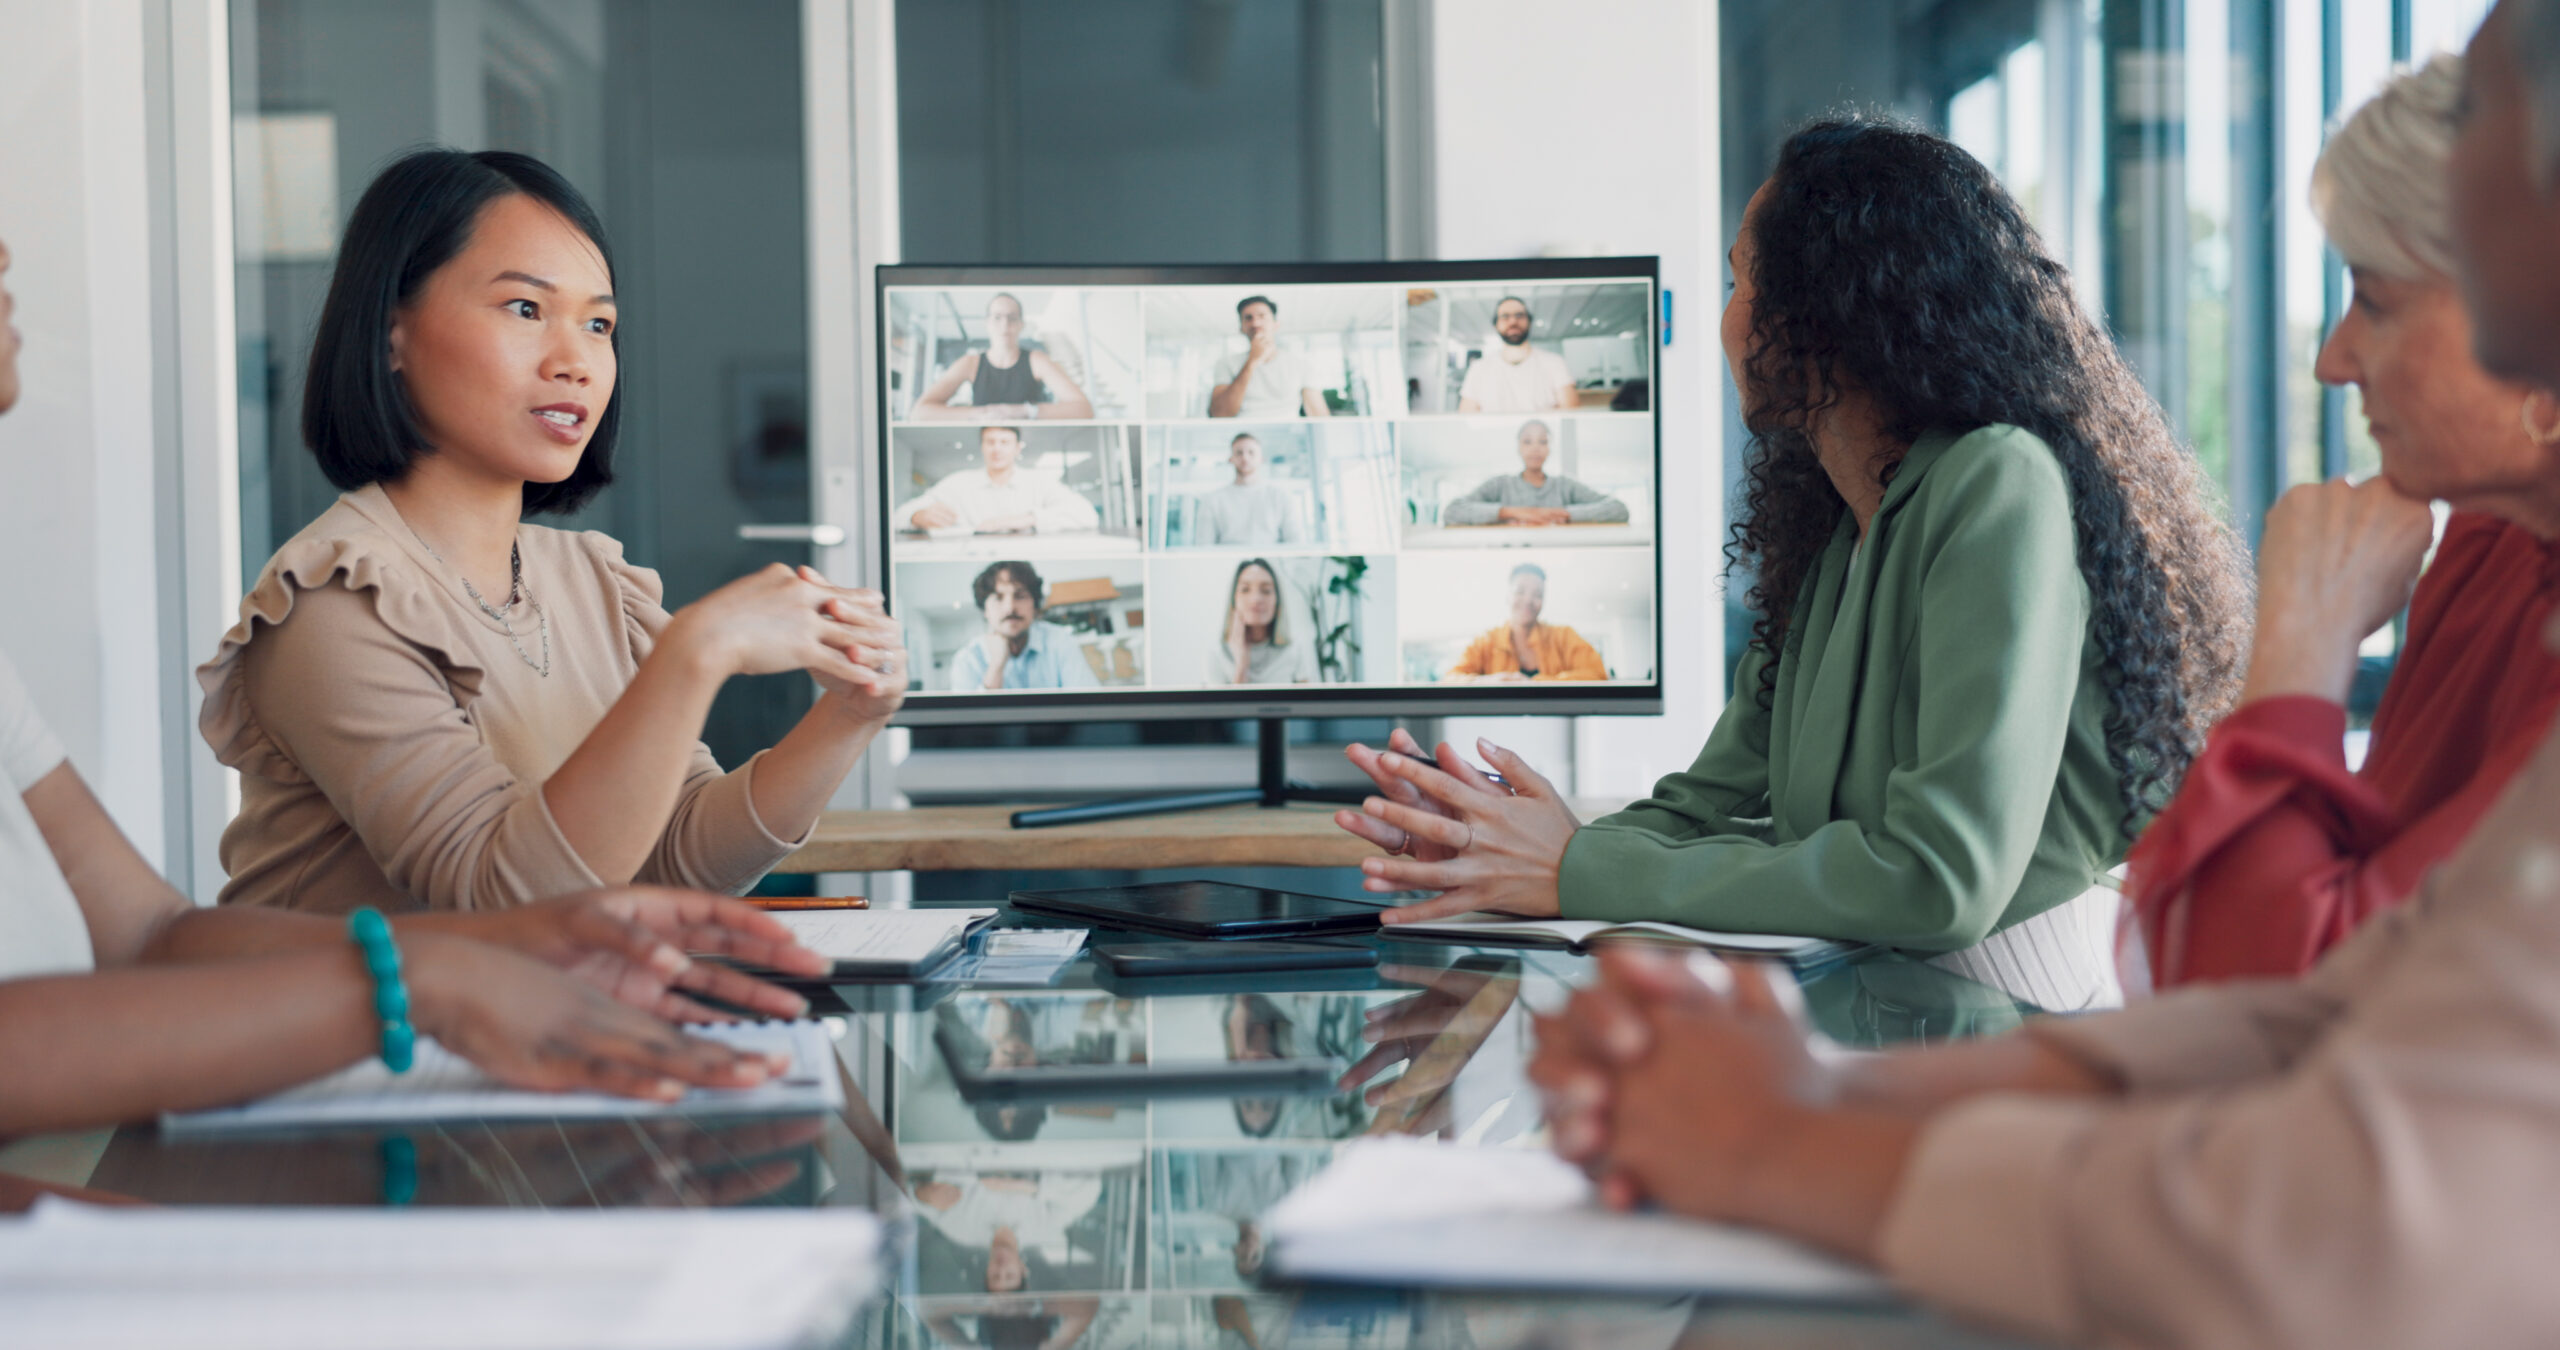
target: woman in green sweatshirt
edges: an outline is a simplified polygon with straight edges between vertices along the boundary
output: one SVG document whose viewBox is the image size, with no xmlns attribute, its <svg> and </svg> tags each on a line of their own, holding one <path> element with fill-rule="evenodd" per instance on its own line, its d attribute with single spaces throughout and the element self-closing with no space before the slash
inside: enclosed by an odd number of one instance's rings
<svg viewBox="0 0 2560 1350">
<path fill-rule="evenodd" d="M 1516 755 L 1479 743 L 1506 783 L 1497 787 L 1443 744 L 1434 762 L 1401 733 L 1385 752 L 1352 747 L 1383 793 L 1339 822 L 1397 855 L 1365 864 L 1371 890 L 1434 889 L 1437 898 L 1389 913 L 1393 923 L 1480 909 L 1830 937 L 1914 949 L 2050 1008 L 2092 1006 L 2116 995 L 2107 949 L 2116 906 L 2100 880 L 2177 779 L 2235 690 L 2248 625 L 2245 550 L 2212 513 L 2196 467 L 1996 178 L 1944 138 L 1889 122 L 1852 117 L 1815 123 L 1790 139 L 1737 234 L 1722 338 L 1752 435 L 1746 501 L 1727 553 L 1750 572 L 1757 620 L 1732 699 L 1694 764 L 1627 810 L 1580 825 L 1552 787 Z"/>
</svg>

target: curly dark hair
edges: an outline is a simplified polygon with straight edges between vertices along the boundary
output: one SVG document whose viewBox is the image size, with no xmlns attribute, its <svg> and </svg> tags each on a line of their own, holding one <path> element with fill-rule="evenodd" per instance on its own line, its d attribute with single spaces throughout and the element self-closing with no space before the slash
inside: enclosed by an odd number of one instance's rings
<svg viewBox="0 0 2560 1350">
<path fill-rule="evenodd" d="M 1873 398 L 1890 450 L 1874 467 L 1887 483 L 1913 440 L 1927 431 L 2013 424 L 2043 439 L 2064 472 L 2111 705 L 2104 725 L 2109 759 L 2119 778 L 2128 838 L 2163 803 L 2236 693 L 2245 658 L 2251 574 L 2244 545 L 2214 511 L 2205 480 L 2109 337 L 2077 305 L 2067 270 L 2051 258 L 2014 201 L 1981 163 L 1944 138 L 1888 118 L 1845 114 L 1812 122 L 1787 140 L 1751 220 L 1752 332 L 1742 365 L 1749 446 L 1744 510 L 1725 549 L 1728 564 L 1752 569 L 1753 644 L 1778 658 L 1764 667 L 1758 698 L 1768 707 L 1799 594 L 1847 506 L 1815 454 L 1810 430 L 1846 387 Z"/>
</svg>

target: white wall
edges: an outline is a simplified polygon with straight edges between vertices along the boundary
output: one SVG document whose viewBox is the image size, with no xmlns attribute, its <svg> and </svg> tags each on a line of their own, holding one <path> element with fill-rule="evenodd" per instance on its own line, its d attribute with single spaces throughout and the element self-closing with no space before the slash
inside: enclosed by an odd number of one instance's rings
<svg viewBox="0 0 2560 1350">
<path fill-rule="evenodd" d="M 155 513 L 153 334 L 142 0 L 0 0 L 0 231 L 16 258 L 7 281 L 18 302 L 15 323 L 24 335 L 22 403 L 0 422 L 0 638 L 76 767 L 145 854 L 158 864 L 164 844 L 161 664 L 186 656 L 160 650 Z"/>
<path fill-rule="evenodd" d="M 1641 794 L 1659 774 L 1688 766 L 1722 704 L 1720 361 L 1715 334 L 1722 299 L 1719 203 L 1717 5 L 1708 0 L 1443 0 L 1431 16 L 1437 254 L 1452 259 L 1571 254 L 1658 254 L 1676 307 L 1672 346 L 1659 352 L 1657 395 L 1663 414 L 1665 716 L 1655 718 L 1511 719 L 1448 719 L 1446 734 L 1463 745 L 1484 734 L 1548 766 L 1573 759 L 1572 791 L 1592 796 Z"/>
</svg>

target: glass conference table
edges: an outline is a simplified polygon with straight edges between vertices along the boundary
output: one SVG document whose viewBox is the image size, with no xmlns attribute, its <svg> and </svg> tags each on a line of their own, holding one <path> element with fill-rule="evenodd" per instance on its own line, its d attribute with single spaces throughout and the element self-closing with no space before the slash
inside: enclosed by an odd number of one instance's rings
<svg viewBox="0 0 2560 1350">
<path fill-rule="evenodd" d="M 1316 1172 L 1343 1140 L 1391 1132 L 1502 1144 L 1540 1129 L 1538 1103 L 1522 1074 L 1533 1045 L 1528 1014 L 1557 1007 L 1593 970 L 1589 960 L 1559 953 L 1382 942 L 1378 970 L 1120 981 L 1083 955 L 1051 987 L 839 986 L 829 1016 L 849 1106 L 840 1116 L 621 1123 L 459 1123 L 244 1139 L 167 1141 L 148 1125 L 120 1130 L 94 1170 L 91 1187 L 168 1205 L 864 1206 L 889 1222 L 885 1283 L 842 1341 L 854 1346 L 1303 1347 L 1764 1346 L 1967 1347 L 2009 1344 L 1915 1310 L 1858 1311 L 1702 1300 L 1276 1286 L 1262 1281 L 1256 1215 Z M 1864 1046 L 2000 1032 L 2029 1011 L 2002 993 L 1895 954 L 1872 954 L 1806 976 L 1812 1016 L 1837 1041 Z M 1204 1083 L 1255 1062 L 1330 1060 L 1322 1076 Z M 1131 1063 L 1199 1068 L 1146 1091 L 1108 1082 Z M 1369 1009 L 1396 1008 L 1395 1034 L 1377 1046 L 1362 1039 Z M 1346 1068 L 1367 1081 L 1339 1091 Z"/>
</svg>

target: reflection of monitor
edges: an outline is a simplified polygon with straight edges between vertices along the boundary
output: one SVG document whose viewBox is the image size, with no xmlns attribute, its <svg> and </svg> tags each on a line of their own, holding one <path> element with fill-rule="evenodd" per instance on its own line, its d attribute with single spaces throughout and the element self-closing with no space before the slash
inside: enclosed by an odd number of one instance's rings
<svg viewBox="0 0 2560 1350">
<path fill-rule="evenodd" d="M 1159 1097 L 1262 1097 L 1330 1093 L 1346 1064 L 1327 1058 L 1231 1058 L 1163 1061 L 1148 1058 L 1063 1060 L 1045 1055 L 1007 1057 L 1002 1042 L 987 1035 L 983 1009 L 966 996 L 935 1009 L 934 1040 L 962 1100 L 971 1104 L 1139 1101 Z"/>
<path fill-rule="evenodd" d="M 913 653 L 908 723 L 1202 716 L 1659 712 L 1661 688 L 1657 259 L 1641 258 L 1195 267 L 885 267 L 878 270 L 880 573 Z"/>
</svg>

